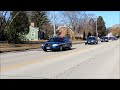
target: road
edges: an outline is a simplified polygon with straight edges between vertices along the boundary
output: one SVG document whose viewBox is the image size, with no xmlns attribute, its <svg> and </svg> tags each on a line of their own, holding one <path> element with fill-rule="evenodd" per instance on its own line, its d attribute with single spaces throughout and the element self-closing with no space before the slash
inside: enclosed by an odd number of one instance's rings
<svg viewBox="0 0 120 90">
<path fill-rule="evenodd" d="M 0 78 L 3 79 L 120 79 L 120 55 L 119 57 L 120 51 L 120 40 L 116 40 L 118 41 L 103 42 L 99 42 L 99 44 L 97 45 L 93 45 L 77 44 L 73 45 L 72 50 L 62 51 L 54 52 L 50 52 L 52 51 L 45 52 L 40 49 L 34 49 L 22 52 L 15 52 L 1 53 L 0 56 Z"/>
</svg>

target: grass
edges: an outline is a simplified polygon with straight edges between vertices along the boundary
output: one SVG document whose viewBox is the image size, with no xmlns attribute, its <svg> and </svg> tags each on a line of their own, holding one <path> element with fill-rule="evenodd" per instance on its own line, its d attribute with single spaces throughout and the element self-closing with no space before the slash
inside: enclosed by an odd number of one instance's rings
<svg viewBox="0 0 120 90">
<path fill-rule="evenodd" d="M 22 51 L 30 49 L 33 49 L 40 48 L 41 44 L 10 44 L 4 43 L 6 44 L 0 44 L 0 53 L 4 52 L 17 51 Z"/>
</svg>

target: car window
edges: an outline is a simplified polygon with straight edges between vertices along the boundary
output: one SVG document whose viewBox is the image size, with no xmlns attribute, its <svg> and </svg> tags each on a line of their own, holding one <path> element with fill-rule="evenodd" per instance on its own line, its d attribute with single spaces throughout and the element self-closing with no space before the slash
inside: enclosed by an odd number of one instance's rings
<svg viewBox="0 0 120 90">
<path fill-rule="evenodd" d="M 69 42 L 71 41 L 67 38 L 65 38 L 65 42 Z"/>
<path fill-rule="evenodd" d="M 88 40 L 95 40 L 95 37 L 88 37 Z"/>
<path fill-rule="evenodd" d="M 47 42 L 63 42 L 64 39 L 62 38 L 52 38 Z"/>
</svg>

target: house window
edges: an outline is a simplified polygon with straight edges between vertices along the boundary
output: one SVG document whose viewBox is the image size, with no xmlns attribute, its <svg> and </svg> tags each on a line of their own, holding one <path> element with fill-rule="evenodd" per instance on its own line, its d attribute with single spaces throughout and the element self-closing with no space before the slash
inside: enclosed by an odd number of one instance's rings
<svg viewBox="0 0 120 90">
<path fill-rule="evenodd" d="M 35 32 L 33 30 L 31 33 L 32 38 L 33 37 L 35 37 Z"/>
</svg>

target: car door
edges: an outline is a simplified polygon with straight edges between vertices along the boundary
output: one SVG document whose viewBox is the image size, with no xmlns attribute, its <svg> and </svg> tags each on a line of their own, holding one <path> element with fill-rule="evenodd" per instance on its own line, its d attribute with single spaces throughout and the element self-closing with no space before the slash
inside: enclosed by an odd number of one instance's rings
<svg viewBox="0 0 120 90">
<path fill-rule="evenodd" d="M 70 47 L 71 43 L 69 39 L 66 39 L 66 47 Z"/>
</svg>

